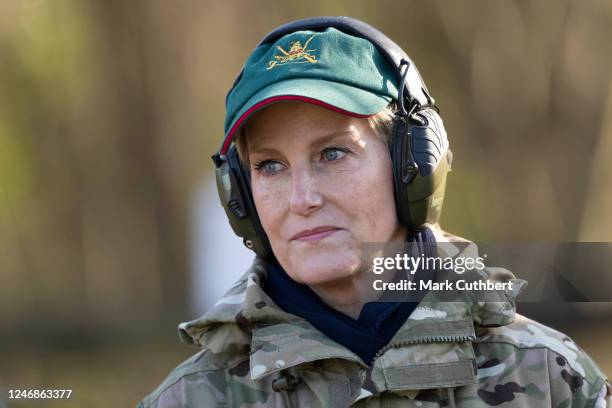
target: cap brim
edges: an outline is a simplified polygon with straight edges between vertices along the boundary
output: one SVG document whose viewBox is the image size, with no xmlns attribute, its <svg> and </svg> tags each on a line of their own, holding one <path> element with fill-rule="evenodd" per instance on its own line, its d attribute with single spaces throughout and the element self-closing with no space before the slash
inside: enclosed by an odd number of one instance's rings
<svg viewBox="0 0 612 408">
<path fill-rule="evenodd" d="M 245 103 L 229 126 L 221 151 L 221 155 L 226 153 L 236 132 L 246 121 L 252 115 L 259 110 L 271 104 L 283 101 L 294 100 L 302 101 L 314 104 L 348 115 L 358 117 L 369 117 L 383 110 L 392 100 L 389 96 L 381 95 L 341 83 L 312 78 L 297 78 L 274 83 L 258 92 Z"/>
</svg>

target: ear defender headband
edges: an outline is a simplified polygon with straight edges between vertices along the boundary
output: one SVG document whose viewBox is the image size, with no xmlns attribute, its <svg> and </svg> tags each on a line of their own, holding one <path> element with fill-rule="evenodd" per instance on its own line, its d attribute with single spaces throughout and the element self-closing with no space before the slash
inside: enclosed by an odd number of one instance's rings
<svg viewBox="0 0 612 408">
<path fill-rule="evenodd" d="M 393 65 L 399 85 L 397 100 L 398 109 L 394 118 L 390 151 L 393 169 L 395 202 L 399 222 L 412 231 L 422 229 L 425 223 L 436 223 L 440 217 L 444 196 L 447 172 L 451 169 L 452 156 L 444 127 L 434 100 L 430 95 L 414 63 L 398 45 L 380 31 L 361 21 L 347 17 L 316 17 L 291 22 L 281 26 L 267 35 L 258 46 L 274 42 L 288 34 L 298 31 L 321 32 L 331 27 L 350 35 L 368 40 Z M 231 137 L 226 137 L 219 151 L 212 158 L 216 167 L 216 177 L 219 196 L 234 232 L 243 239 L 245 246 L 254 251 L 259 257 L 272 260 L 274 256 L 268 238 L 261 224 L 254 203 L 250 186 L 250 173 L 239 158 Z M 244 69 L 235 81 L 228 97 L 243 77 Z"/>
</svg>

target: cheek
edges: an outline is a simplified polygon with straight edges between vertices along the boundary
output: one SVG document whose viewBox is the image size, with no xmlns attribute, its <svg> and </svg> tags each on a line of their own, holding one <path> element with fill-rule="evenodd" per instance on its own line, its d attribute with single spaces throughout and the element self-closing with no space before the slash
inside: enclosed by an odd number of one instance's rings
<svg viewBox="0 0 612 408">
<path fill-rule="evenodd" d="M 383 212 L 387 214 L 395 214 L 395 206 L 393 180 L 393 176 L 390 158 L 385 157 L 384 161 L 376 166 L 377 170 L 376 172 L 372 172 L 372 178 L 370 181 L 370 190 L 373 196 L 378 198 L 377 201 L 371 200 L 374 204 L 371 210 L 379 214 Z"/>
<path fill-rule="evenodd" d="M 359 229 L 358 234 L 365 240 L 382 239 L 386 237 L 388 231 L 397 227 L 397 220 L 393 187 L 393 177 L 390 156 L 383 150 L 366 158 L 358 170 L 352 174 L 352 180 L 346 182 L 342 188 L 343 194 L 341 198 L 343 205 L 352 215 L 354 219 L 354 225 Z"/>
<path fill-rule="evenodd" d="M 388 223 L 396 224 L 397 222 L 396 209 L 394 191 L 392 165 L 391 160 L 386 151 L 385 154 L 380 160 L 376 172 L 371 176 L 373 177 L 371 190 L 376 192 L 373 195 L 377 196 L 379 201 L 370 209 L 376 214 L 375 219 L 384 220 Z"/>
<path fill-rule="evenodd" d="M 286 194 L 283 190 L 282 184 L 276 183 L 271 183 L 261 179 L 261 177 L 254 176 L 252 179 L 252 188 L 253 198 L 262 227 L 270 239 L 274 239 L 280 225 L 281 217 L 284 213 L 282 209 L 285 205 L 284 198 Z"/>
</svg>

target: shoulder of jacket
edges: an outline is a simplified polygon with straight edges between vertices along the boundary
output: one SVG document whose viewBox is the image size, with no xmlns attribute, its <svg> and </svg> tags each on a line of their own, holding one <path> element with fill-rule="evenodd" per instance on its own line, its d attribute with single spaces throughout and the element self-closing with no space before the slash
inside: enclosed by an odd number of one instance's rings
<svg viewBox="0 0 612 408">
<path fill-rule="evenodd" d="M 430 228 L 433 232 L 437 242 L 465 243 L 471 243 L 471 241 L 467 239 L 453 234 L 441 228 L 439 223 L 432 224 L 427 222 L 426 226 Z"/>
<path fill-rule="evenodd" d="M 487 328 L 482 328 L 483 334 L 477 338 L 476 343 L 505 343 L 511 345 L 517 350 L 522 349 L 546 349 L 548 355 L 560 365 L 568 365 L 574 373 L 590 384 L 599 387 L 606 381 L 607 377 L 587 353 L 583 350 L 567 335 L 517 313 L 514 322 L 506 326 Z"/>
<path fill-rule="evenodd" d="M 137 408 L 150 408 L 182 406 L 189 400 L 194 400 L 193 396 L 189 397 L 189 393 L 198 389 L 199 398 L 208 398 L 204 402 L 216 401 L 221 397 L 222 389 L 216 389 L 226 382 L 229 375 L 247 376 L 249 368 L 249 353 L 243 353 L 228 355 L 214 355 L 208 350 L 203 350 L 190 357 L 173 369 L 160 385 L 140 402 Z"/>
</svg>

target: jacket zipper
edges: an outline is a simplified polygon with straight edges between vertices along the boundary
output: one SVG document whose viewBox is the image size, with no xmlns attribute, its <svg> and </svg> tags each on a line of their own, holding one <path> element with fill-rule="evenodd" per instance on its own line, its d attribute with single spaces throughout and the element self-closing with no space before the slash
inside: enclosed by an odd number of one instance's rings
<svg viewBox="0 0 612 408">
<path fill-rule="evenodd" d="M 393 348 L 400 348 L 409 345 L 423 344 L 434 343 L 457 342 L 462 341 L 471 341 L 475 340 L 476 336 L 472 335 L 453 335 L 447 336 L 441 335 L 439 336 L 433 336 L 409 340 L 405 340 L 387 345 L 381 348 L 375 355 L 372 360 L 370 365 L 373 365 L 375 361 L 387 351 Z"/>
</svg>

